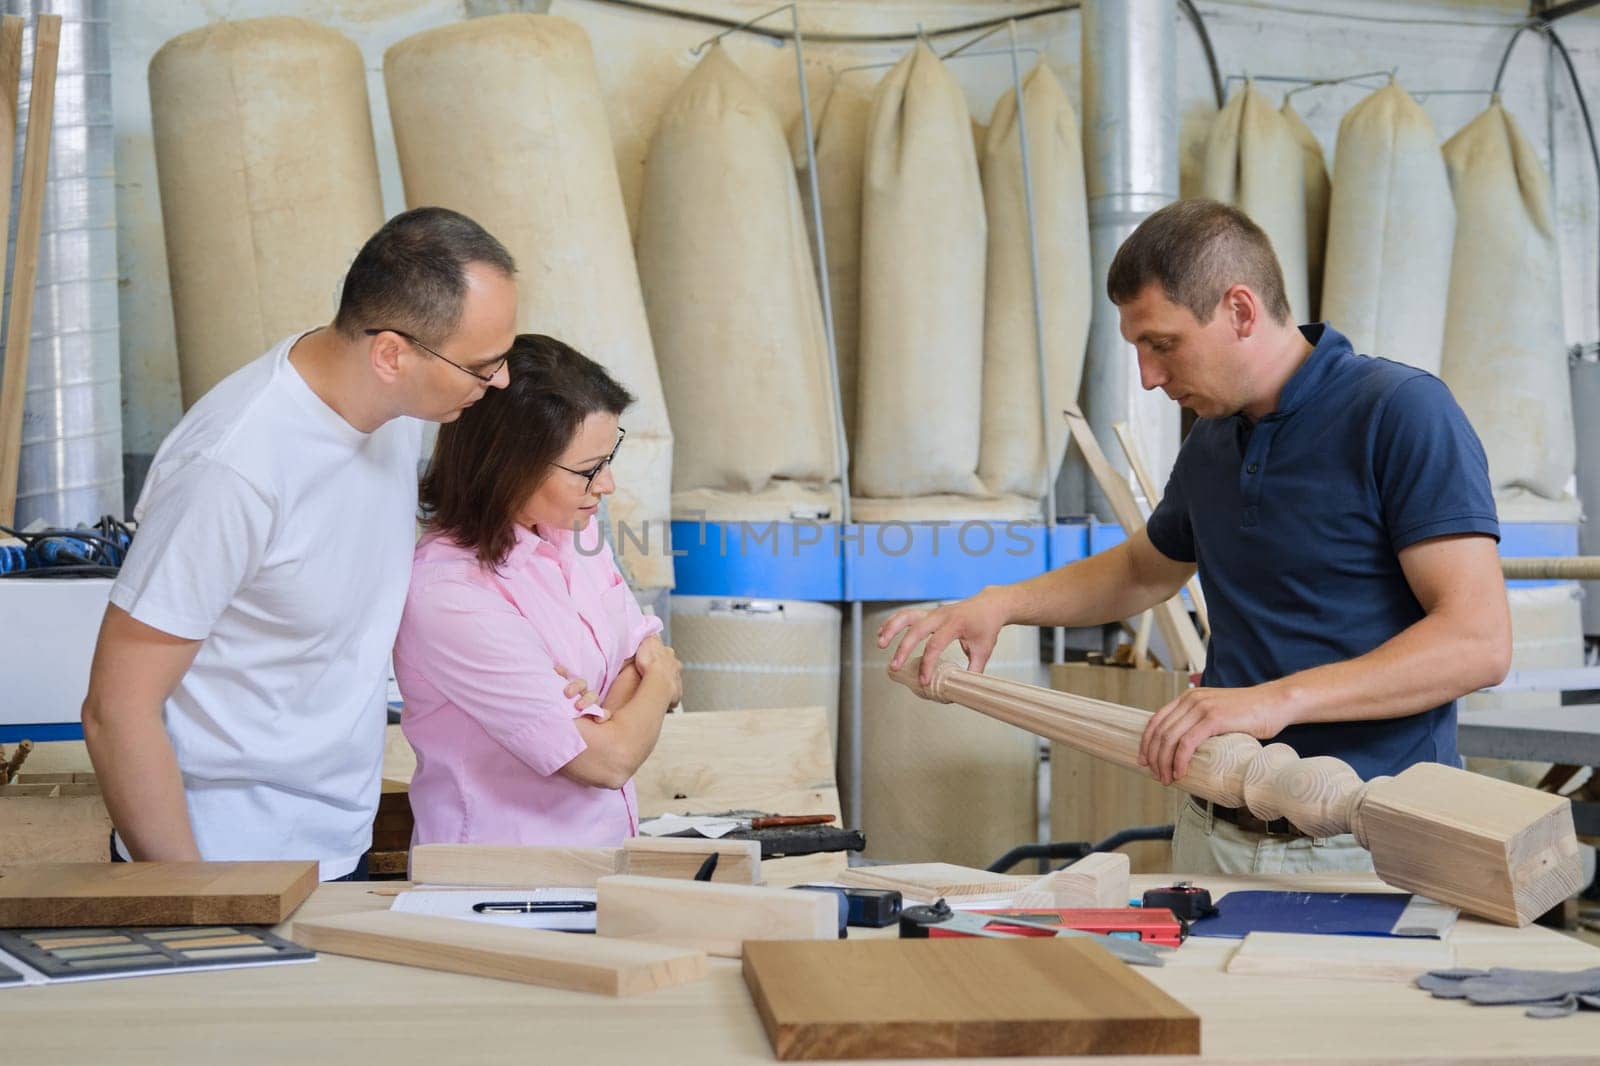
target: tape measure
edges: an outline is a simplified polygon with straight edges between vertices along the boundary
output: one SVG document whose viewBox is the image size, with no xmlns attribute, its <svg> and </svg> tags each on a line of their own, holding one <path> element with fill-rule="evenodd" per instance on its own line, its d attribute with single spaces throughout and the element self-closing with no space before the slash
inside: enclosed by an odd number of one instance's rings
<svg viewBox="0 0 1600 1066">
<path fill-rule="evenodd" d="M 1208 891 L 1189 882 L 1178 882 L 1169 887 L 1149 890 L 1144 893 L 1142 899 L 1143 906 L 1147 908 L 1164 908 L 1171 911 L 1176 917 L 1187 923 L 1215 914 L 1217 910 Z"/>
</svg>

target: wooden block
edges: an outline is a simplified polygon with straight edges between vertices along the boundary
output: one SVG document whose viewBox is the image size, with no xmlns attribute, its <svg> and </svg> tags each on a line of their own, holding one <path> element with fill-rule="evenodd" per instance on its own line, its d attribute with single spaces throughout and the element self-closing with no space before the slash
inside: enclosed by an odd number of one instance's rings
<svg viewBox="0 0 1600 1066">
<path fill-rule="evenodd" d="M 1165 787 L 1146 774 L 1116 765 L 1062 743 L 1052 743 L 1050 758 L 1052 839 L 1097 842 L 1120 830 L 1136 826 L 1173 824 L 1178 810 L 1188 798 L 1180 789 Z M 1138 670 L 1082 663 L 1054 664 L 1050 670 L 1050 685 L 1054 689 L 1155 712 L 1190 687 L 1187 673 L 1164 670 Z M 1133 873 L 1168 873 L 1171 869 L 1171 846 L 1166 840 L 1132 843 L 1119 850 L 1129 855 Z"/>
<path fill-rule="evenodd" d="M 620 855 L 619 849 L 536 847 L 454 844 L 418 845 L 411 851 L 410 879 L 417 884 L 440 885 L 468 885 L 478 887 L 592 887 L 598 878 L 617 872 Z"/>
<path fill-rule="evenodd" d="M 286 920 L 319 883 L 317 861 L 279 861 L 271 862 L 209 862 L 58 863 L 0 868 L 0 928 L 97 926 L 277 924 Z"/>
<path fill-rule="evenodd" d="M 733 810 L 756 810 L 781 813 L 814 812 L 841 815 L 827 715 L 822 707 L 710 711 L 667 715 L 656 747 L 633 779 L 641 819 L 667 814 L 702 814 Z M 848 864 L 843 851 L 766 860 L 763 877 L 768 881 L 830 880 Z"/>
<path fill-rule="evenodd" d="M 1357 835 L 1372 852 L 1375 870 L 1384 881 L 1497 922 L 1523 927 L 1584 887 L 1569 799 L 1432 763 L 1411 766 L 1394 778 L 1376 778 L 1366 787 L 1354 819 Z"/>
<path fill-rule="evenodd" d="M 1013 897 L 1012 905 L 1019 908 L 1032 907 L 1052 909 L 1081 908 L 1103 909 L 1127 907 L 1129 899 L 1130 861 L 1127 855 L 1113 852 L 1090 854 L 1072 865 L 1044 876 L 1026 886 Z"/>
<path fill-rule="evenodd" d="M 684 880 L 618 875 L 601 878 L 597 883 L 597 930 L 600 936 L 651 941 L 693 948 L 718 956 L 739 957 L 746 939 L 780 940 L 838 939 L 838 902 L 836 894 Z"/>
<path fill-rule="evenodd" d="M 650 877 L 692 879 L 711 853 L 719 856 L 711 881 L 719 883 L 754 885 L 761 883 L 761 843 L 754 840 L 716 840 L 700 838 L 669 838 L 635 837 L 624 841 L 617 873 Z"/>
<path fill-rule="evenodd" d="M 1249 932 L 1224 967 L 1226 973 L 1319 979 L 1391 980 L 1408 982 L 1428 970 L 1453 968 L 1456 953 L 1451 942 L 1430 938 L 1410 938 Z"/>
<path fill-rule="evenodd" d="M 1072 939 L 952 938 L 924 940 L 879 939 L 825 943 L 776 943 L 754 940 L 745 947 L 744 974 L 778 1060 L 796 1060 L 1122 1054 L 1199 1054 L 1199 1017 L 1094 944 Z"/>
<path fill-rule="evenodd" d="M 543 930 L 508 927 L 444 917 L 386 911 L 369 911 L 297 922 L 293 930 L 296 941 L 316 951 L 612 996 L 636 995 L 700 979 L 707 974 L 706 955 L 698 951 Z"/>
<path fill-rule="evenodd" d="M 943 897 L 949 900 L 1009 896 L 1033 883 L 1035 878 L 1006 875 L 945 863 L 922 863 L 860 867 L 844 870 L 837 878 L 838 883 L 854 887 L 900 890 L 906 898 L 929 902 Z"/>
</svg>

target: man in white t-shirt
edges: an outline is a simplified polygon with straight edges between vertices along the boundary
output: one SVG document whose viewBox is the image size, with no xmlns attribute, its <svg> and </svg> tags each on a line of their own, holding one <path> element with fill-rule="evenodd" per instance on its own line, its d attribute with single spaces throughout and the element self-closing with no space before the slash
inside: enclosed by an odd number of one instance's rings
<svg viewBox="0 0 1600 1066">
<path fill-rule="evenodd" d="M 414 548 L 421 421 L 450 422 L 491 388 L 507 385 L 506 356 L 516 334 L 515 264 L 502 245 L 469 218 L 440 208 L 420 208 L 394 217 L 363 246 L 346 275 L 334 323 L 292 335 L 212 388 L 181 420 L 157 452 L 135 513 L 140 526 L 102 622 L 82 718 L 85 738 L 117 833 L 112 845 L 121 858 L 168 861 L 317 859 L 325 880 L 352 875 L 367 849 L 378 797 L 386 715 L 387 663 L 403 606 Z"/>
</svg>

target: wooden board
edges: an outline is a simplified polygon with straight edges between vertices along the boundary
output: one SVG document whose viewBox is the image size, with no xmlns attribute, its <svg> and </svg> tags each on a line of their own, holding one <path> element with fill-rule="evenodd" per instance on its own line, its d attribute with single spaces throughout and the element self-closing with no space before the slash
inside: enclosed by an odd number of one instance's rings
<svg viewBox="0 0 1600 1066">
<path fill-rule="evenodd" d="M 1153 512 L 1161 498 L 1161 490 L 1156 484 L 1146 465 L 1131 426 L 1125 422 L 1113 423 L 1113 430 L 1121 445 L 1130 469 L 1145 495 L 1149 508 Z M 1208 609 L 1197 573 L 1189 578 L 1186 585 L 1203 636 L 1209 638 L 1211 631 Z"/>
<path fill-rule="evenodd" d="M 701 838 L 669 838 L 635 837 L 624 841 L 617 873 L 651 877 L 692 879 L 712 853 L 719 857 L 711 878 L 712 882 L 751 885 L 761 884 L 761 843 L 755 840 L 717 840 Z"/>
<path fill-rule="evenodd" d="M 601 879 L 597 884 L 597 931 L 600 936 L 634 939 L 685 946 L 723 957 L 739 957 L 746 940 L 837 939 L 839 931 L 837 894 L 695 881 L 618 875 Z"/>
<path fill-rule="evenodd" d="M 1033 883 L 1035 878 L 991 873 L 987 871 L 945 863 L 922 863 L 858 867 L 842 871 L 836 879 L 839 883 L 853 887 L 891 889 L 901 891 L 904 896 L 913 900 L 931 902 L 939 898 L 956 899 L 1007 896 Z"/>
<path fill-rule="evenodd" d="M 1227 973 L 1313 979 L 1395 980 L 1408 982 L 1428 970 L 1452 968 L 1455 964 L 1455 949 L 1449 941 L 1430 938 L 1371 937 L 1253 932 L 1248 934 L 1224 967 Z"/>
<path fill-rule="evenodd" d="M 1064 744 L 1052 743 L 1050 759 L 1051 789 L 1051 833 L 1053 840 L 1098 842 L 1116 831 L 1134 826 L 1172 824 L 1188 796 L 1179 789 L 1165 787 L 1147 775 L 1112 764 Z M 1154 712 L 1189 688 L 1188 674 L 1164 670 L 1142 670 L 1077 663 L 1052 665 L 1050 673 L 1051 688 Z M 1166 840 L 1132 843 L 1119 850 L 1129 855 L 1133 873 L 1165 873 L 1171 869 L 1171 846 Z"/>
<path fill-rule="evenodd" d="M 35 299 L 39 248 L 53 119 L 56 76 L 62 21 L 59 15 L 40 15 L 36 17 L 28 115 L 21 172 L 14 254 L 5 329 L 4 367 L 0 372 L 0 524 L 14 524 L 31 327 Z M 8 84 L 3 91 L 10 92 L 13 114 L 17 97 Z M 9 44 L 9 31 L 0 26 L 0 39 Z"/>
<path fill-rule="evenodd" d="M 618 872 L 619 849 L 536 847 L 455 844 L 417 845 L 411 852 L 410 881 L 420 885 L 465 885 L 477 887 L 592 887 L 599 878 Z"/>
<path fill-rule="evenodd" d="M 1124 853 L 1093 853 L 1066 867 L 1041 877 L 1014 894 L 1011 906 L 1053 909 L 1102 909 L 1127 907 L 1129 902 L 1130 860 Z"/>
<path fill-rule="evenodd" d="M 1201 1022 L 1195 1014 L 1095 945 L 1076 940 L 955 938 L 924 940 L 870 940 L 823 943 L 747 943 L 743 973 L 779 1060 L 1119 1054 L 1198 1054 Z"/>
<path fill-rule="evenodd" d="M 666 716 L 655 750 L 633 778 L 641 819 L 667 814 L 704 814 L 738 809 L 782 814 L 819 813 L 841 814 L 827 714 L 821 707 L 693 712 Z M 763 865 L 766 881 L 830 880 L 847 865 L 846 853 L 836 852 L 767 860 Z"/>
<path fill-rule="evenodd" d="M 273 862 L 119 863 L 55 863 L 0 868 L 0 927 L 73 927 L 96 926 L 277 924 L 285 920 L 319 883 L 317 861 L 277 861 Z"/>
<path fill-rule="evenodd" d="M 443 917 L 385 911 L 370 911 L 297 922 L 294 931 L 297 942 L 321 952 L 613 996 L 641 994 L 703 978 L 707 972 L 706 956 L 699 951 L 559 932 L 507 927 Z"/>
<path fill-rule="evenodd" d="M 1064 413 L 1072 436 L 1120 525 L 1130 537 L 1143 527 L 1144 523 L 1128 481 L 1112 467 L 1093 434 L 1085 417 L 1076 406 L 1069 406 Z M 1206 661 L 1204 644 L 1182 605 L 1181 597 L 1175 596 L 1153 607 L 1157 624 L 1167 645 L 1169 657 L 1186 661 L 1175 664 L 1198 672 Z"/>
</svg>

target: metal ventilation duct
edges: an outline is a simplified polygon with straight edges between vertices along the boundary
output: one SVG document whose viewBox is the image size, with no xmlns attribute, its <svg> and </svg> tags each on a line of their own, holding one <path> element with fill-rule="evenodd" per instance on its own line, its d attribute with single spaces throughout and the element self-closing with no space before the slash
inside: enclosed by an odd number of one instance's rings
<svg viewBox="0 0 1600 1066">
<path fill-rule="evenodd" d="M 121 403 L 118 316 L 113 124 L 110 63 L 109 0 L 4 0 L 4 12 L 27 18 L 23 47 L 22 81 L 12 202 L 16 203 L 30 90 L 34 28 L 39 13 L 60 14 L 63 20 L 30 347 L 16 513 L 19 526 L 38 519 L 54 525 L 70 525 L 123 511 Z M 14 257 L 16 226 L 12 224 L 6 262 Z"/>
</svg>

